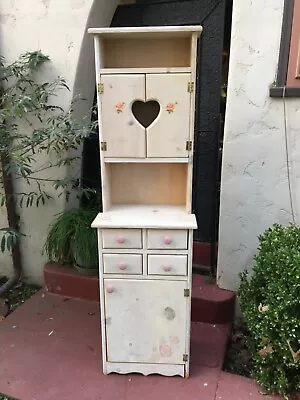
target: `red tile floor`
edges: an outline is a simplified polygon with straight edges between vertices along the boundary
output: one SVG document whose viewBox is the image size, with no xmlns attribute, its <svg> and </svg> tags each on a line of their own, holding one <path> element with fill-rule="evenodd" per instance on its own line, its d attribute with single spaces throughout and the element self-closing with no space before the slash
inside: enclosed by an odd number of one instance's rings
<svg viewBox="0 0 300 400">
<path fill-rule="evenodd" d="M 137 374 L 104 376 L 101 371 L 99 308 L 96 302 L 73 299 L 52 295 L 39 291 L 0 324 L 0 392 L 21 400 L 131 400 L 139 399 L 148 400 L 199 400 L 270 400 L 276 397 L 262 395 L 253 381 L 242 377 L 225 373 L 221 371 L 228 330 L 227 325 L 214 325 L 199 323 L 192 323 L 191 358 L 191 375 L 189 379 L 178 377 L 166 377 L 153 375 L 146 377 Z"/>
</svg>

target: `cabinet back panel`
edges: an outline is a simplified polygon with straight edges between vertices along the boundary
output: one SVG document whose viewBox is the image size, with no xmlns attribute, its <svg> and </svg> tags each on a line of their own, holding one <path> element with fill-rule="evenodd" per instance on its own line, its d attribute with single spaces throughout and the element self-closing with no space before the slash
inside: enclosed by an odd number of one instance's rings
<svg viewBox="0 0 300 400">
<path fill-rule="evenodd" d="M 104 39 L 103 44 L 103 63 L 102 68 L 136 68 L 159 67 L 189 67 L 191 63 L 190 57 L 191 39 L 189 38 L 169 38 L 157 40 L 158 39 L 133 39 L 120 38 L 116 39 Z"/>
<path fill-rule="evenodd" d="M 131 204 L 154 205 L 185 205 L 186 199 L 187 177 L 187 170 L 188 166 L 185 164 L 175 164 L 161 163 L 157 164 L 135 163 L 119 163 L 115 164 L 110 164 L 106 166 L 110 171 L 110 179 L 111 205 Z"/>
</svg>

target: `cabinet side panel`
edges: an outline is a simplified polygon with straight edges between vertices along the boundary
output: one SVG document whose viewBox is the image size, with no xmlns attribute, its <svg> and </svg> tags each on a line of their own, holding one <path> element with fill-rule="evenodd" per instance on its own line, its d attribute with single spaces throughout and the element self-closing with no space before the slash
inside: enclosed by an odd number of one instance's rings
<svg viewBox="0 0 300 400">
<path fill-rule="evenodd" d="M 100 35 L 95 35 L 94 38 L 95 62 L 96 77 L 97 93 L 97 105 L 98 113 L 99 137 L 100 145 L 103 140 L 102 133 L 102 110 L 99 90 L 98 90 L 100 82 L 100 70 L 103 66 L 103 56 L 104 58 L 103 49 L 103 44 L 99 36 Z M 107 211 L 110 207 L 110 191 L 108 187 L 109 183 L 109 177 L 107 176 L 107 172 L 106 167 L 104 163 L 104 158 L 103 153 L 101 149 L 101 144 L 100 147 L 100 163 L 101 183 L 102 203 L 103 211 Z"/>
<path fill-rule="evenodd" d="M 190 60 L 192 70 L 191 73 L 191 81 L 193 89 L 190 99 L 190 119 L 189 134 L 189 138 L 192 142 L 192 147 L 189 153 L 189 163 L 187 183 L 187 189 L 186 196 L 187 194 L 186 203 L 186 211 L 191 213 L 192 203 L 192 196 L 193 166 L 194 143 L 195 137 L 194 139 L 195 126 L 195 102 L 196 82 L 197 52 L 198 36 L 194 33 L 191 39 L 191 62 Z"/>
<path fill-rule="evenodd" d="M 100 300 L 100 315 L 101 315 L 100 319 L 101 327 L 102 349 L 103 374 L 107 374 L 106 364 L 107 360 L 106 341 L 105 315 L 104 296 L 103 270 L 102 265 L 103 265 L 103 261 L 102 256 L 103 258 L 102 243 L 102 233 L 100 229 L 97 229 L 98 241 L 99 266 L 99 278 Z"/>
<path fill-rule="evenodd" d="M 185 378 L 189 377 L 190 357 L 190 341 L 191 319 L 191 308 L 192 286 L 192 274 L 193 240 L 193 230 L 189 230 L 188 247 L 189 252 L 188 255 L 188 275 L 187 286 L 189 290 L 189 297 L 187 298 L 186 309 L 186 348 L 185 352 L 188 356 L 188 359 L 185 365 Z"/>
</svg>

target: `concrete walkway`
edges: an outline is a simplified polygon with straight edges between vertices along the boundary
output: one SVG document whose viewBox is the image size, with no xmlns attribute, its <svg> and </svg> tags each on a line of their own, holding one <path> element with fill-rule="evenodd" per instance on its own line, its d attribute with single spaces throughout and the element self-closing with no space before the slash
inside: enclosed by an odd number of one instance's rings
<svg viewBox="0 0 300 400">
<path fill-rule="evenodd" d="M 252 380 L 226 373 L 221 371 L 228 327 L 224 325 L 213 325 L 193 322 L 191 348 L 191 376 L 186 380 L 180 377 L 166 377 L 154 375 L 146 377 L 137 374 L 104 376 L 101 371 L 101 349 L 99 315 L 99 308 L 96 302 L 71 299 L 47 294 L 41 290 L 0 324 L 0 392 L 21 400 L 161 400 L 260 400 L 280 399 L 260 394 L 259 389 Z"/>
</svg>

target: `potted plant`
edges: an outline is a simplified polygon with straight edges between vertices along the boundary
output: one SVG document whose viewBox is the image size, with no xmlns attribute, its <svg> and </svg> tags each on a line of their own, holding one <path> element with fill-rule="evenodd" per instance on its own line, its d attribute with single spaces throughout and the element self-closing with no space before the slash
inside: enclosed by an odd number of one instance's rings
<svg viewBox="0 0 300 400">
<path fill-rule="evenodd" d="M 95 209 L 85 208 L 69 209 L 60 214 L 51 226 L 45 244 L 45 250 L 50 260 L 61 264 L 72 263 L 78 271 L 86 275 L 96 275 L 98 271 L 98 258 L 97 235 L 96 230 L 91 228 L 91 224 L 99 211 Z"/>
</svg>

